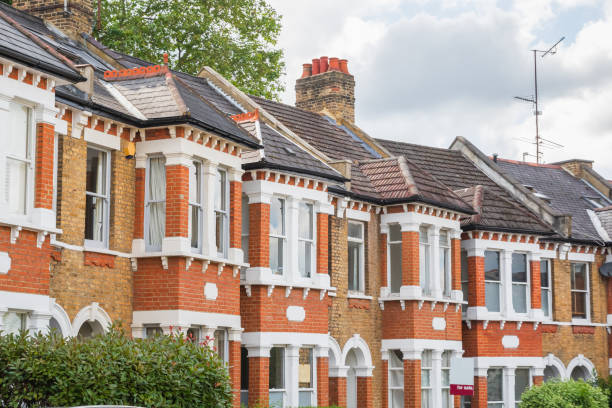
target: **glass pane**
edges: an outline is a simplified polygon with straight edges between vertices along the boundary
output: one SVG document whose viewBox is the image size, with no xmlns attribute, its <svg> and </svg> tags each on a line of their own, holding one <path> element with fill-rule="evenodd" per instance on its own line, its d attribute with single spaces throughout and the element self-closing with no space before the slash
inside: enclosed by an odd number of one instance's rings
<svg viewBox="0 0 612 408">
<path fill-rule="evenodd" d="M 423 369 L 421 373 L 421 387 L 429 387 L 430 385 L 430 372 L 431 371 Z"/>
<path fill-rule="evenodd" d="M 495 283 L 485 282 L 485 296 L 486 306 L 489 312 L 500 312 L 500 283 Z"/>
<path fill-rule="evenodd" d="M 401 249 L 402 245 L 400 244 L 389 244 L 390 252 L 390 276 L 391 280 L 390 284 L 392 293 L 398 293 L 402 284 L 402 253 Z"/>
<path fill-rule="evenodd" d="M 448 271 L 450 250 L 447 248 L 440 248 L 439 253 L 439 259 L 440 281 L 440 286 L 443 290 L 445 296 L 450 296 L 450 271 Z"/>
<path fill-rule="evenodd" d="M 154 157 L 149 159 L 149 171 L 148 190 L 149 194 L 148 196 L 150 201 L 159 201 L 165 199 L 166 189 L 165 159 L 164 157 Z"/>
<path fill-rule="evenodd" d="M 312 243 L 305 241 L 298 241 L 299 251 L 298 261 L 299 265 L 299 270 L 302 277 L 310 277 L 312 272 Z"/>
<path fill-rule="evenodd" d="M 469 299 L 469 283 L 467 282 L 462 282 L 461 285 L 462 290 L 463 294 L 463 299 L 464 301 L 468 301 Z M 462 304 L 462 310 L 465 311 L 467 310 L 468 305 L 466 304 Z"/>
<path fill-rule="evenodd" d="M 582 366 L 576 366 L 572 371 L 570 375 L 571 379 L 575 381 L 583 380 L 587 380 L 590 378 L 590 374 L 588 369 L 586 367 Z"/>
<path fill-rule="evenodd" d="M 284 223 L 285 205 L 285 201 L 282 199 L 276 197 L 271 200 L 270 209 L 270 235 L 284 235 L 285 228 Z"/>
<path fill-rule="evenodd" d="M 424 367 L 432 367 L 432 352 L 427 350 L 422 353 L 421 366 Z"/>
<path fill-rule="evenodd" d="M 270 265 L 271 271 L 275 274 L 282 275 L 284 262 L 283 261 L 284 240 L 280 238 L 271 237 L 269 245 L 270 247 Z"/>
<path fill-rule="evenodd" d="M 428 243 L 429 241 L 428 232 L 427 228 L 423 227 L 420 227 L 419 232 L 419 242 L 424 243 Z"/>
<path fill-rule="evenodd" d="M 389 374 L 390 381 L 390 386 L 395 387 L 403 387 L 403 370 L 391 370 Z"/>
<path fill-rule="evenodd" d="M 559 378 L 560 376 L 558 369 L 554 366 L 546 366 L 544 370 L 544 380 L 545 382 L 555 378 Z"/>
<path fill-rule="evenodd" d="M 225 240 L 226 242 L 225 235 L 225 225 L 226 215 L 219 212 L 215 212 L 215 239 L 217 252 L 221 254 L 225 254 Z"/>
<path fill-rule="evenodd" d="M 515 371 L 515 402 L 520 402 L 521 400 L 522 393 L 529 388 L 530 384 L 530 373 L 529 369 L 525 368 L 517 368 Z"/>
<path fill-rule="evenodd" d="M 195 160 L 189 170 L 189 201 L 195 203 L 201 203 L 201 163 L 196 161 Z"/>
<path fill-rule="evenodd" d="M 4 325 L 3 332 L 6 334 L 18 334 L 20 330 L 26 330 L 26 318 L 25 314 L 21 313 L 13 312 L 7 312 L 4 316 Z"/>
<path fill-rule="evenodd" d="M 586 290 L 586 281 L 587 277 L 586 270 L 586 264 L 572 264 L 571 285 L 571 289 L 582 290 Z"/>
<path fill-rule="evenodd" d="M 279 347 L 272 347 L 270 351 L 269 370 L 269 389 L 284 389 L 284 349 Z"/>
<path fill-rule="evenodd" d="M 359 223 L 351 222 L 349 222 L 348 227 L 348 236 L 354 238 L 358 239 L 362 239 L 363 237 L 363 224 Z"/>
<path fill-rule="evenodd" d="M 245 407 L 248 406 L 248 390 L 244 389 L 240 391 L 240 401 L 241 407 Z"/>
<path fill-rule="evenodd" d="M 227 209 L 226 197 L 227 193 L 226 188 L 226 172 L 222 170 L 218 170 L 216 180 L 215 203 L 215 209 L 223 211 Z"/>
<path fill-rule="evenodd" d="M 461 251 L 461 280 L 463 281 L 467 281 L 468 279 L 468 260 L 467 251 Z"/>
<path fill-rule="evenodd" d="M 587 318 L 586 309 L 586 293 L 582 292 L 572 292 L 572 316 L 578 318 Z"/>
<path fill-rule="evenodd" d="M 403 370 L 403 353 L 399 350 L 391 350 L 389 353 L 389 367 L 394 368 L 402 368 Z"/>
<path fill-rule="evenodd" d="M 403 390 L 392 390 L 391 393 L 391 400 L 392 398 L 391 405 L 392 403 L 391 408 L 403 408 L 404 406 L 404 395 Z"/>
<path fill-rule="evenodd" d="M 89 240 L 100 241 L 100 242 L 104 241 L 104 232 L 106 213 L 105 203 L 106 203 L 105 199 L 99 197 L 95 197 L 87 195 L 86 197 L 85 232 L 85 239 Z"/>
<path fill-rule="evenodd" d="M 23 158 L 28 158 L 28 142 L 30 131 L 30 114 L 31 110 L 25 106 L 15 103 L 11 103 L 10 107 L 11 133 L 10 137 L 4 139 L 3 144 L 3 150 L 8 154 Z"/>
<path fill-rule="evenodd" d="M 389 242 L 397 241 L 401 241 L 402 240 L 402 236 L 401 227 L 399 224 L 392 224 L 390 225 L 389 226 Z"/>
<path fill-rule="evenodd" d="M 148 339 L 163 335 L 163 332 L 161 328 L 159 327 L 146 327 L 145 331 L 145 335 Z"/>
<path fill-rule="evenodd" d="M 191 247 L 194 248 L 199 248 L 199 227 L 201 222 L 200 217 L 200 207 L 190 205 L 190 225 Z"/>
<path fill-rule="evenodd" d="M 433 408 L 431 396 L 431 390 L 422 390 L 421 393 L 421 407 L 424 408 Z"/>
<path fill-rule="evenodd" d="M 442 353 L 442 368 L 450 368 L 452 353 L 453 352 L 447 351 L 446 351 Z"/>
<path fill-rule="evenodd" d="M 442 392 L 442 408 L 451 408 L 452 406 L 452 398 L 450 394 L 450 390 L 448 389 L 443 389 Z"/>
<path fill-rule="evenodd" d="M 512 284 L 513 301 L 513 308 L 516 313 L 527 313 L 527 285 L 523 284 Z"/>
<path fill-rule="evenodd" d="M 299 407 L 311 407 L 312 405 L 312 391 L 299 391 Z"/>
<path fill-rule="evenodd" d="M 423 294 L 430 294 L 430 278 L 429 255 L 429 246 L 424 244 L 419 244 L 419 258 L 420 280 L 420 285 L 423 291 Z"/>
<path fill-rule="evenodd" d="M 149 209 L 149 222 L 148 241 L 149 245 L 156 247 L 161 247 L 162 240 L 164 236 L 165 232 L 165 202 L 159 202 L 157 203 L 150 203 L 148 207 Z"/>
<path fill-rule="evenodd" d="M 244 194 L 242 195 L 241 210 L 242 220 L 241 224 L 242 232 L 243 235 L 248 235 L 249 231 L 249 221 L 250 223 L 249 211 L 248 196 Z M 244 251 L 244 246 L 243 249 Z"/>
<path fill-rule="evenodd" d="M 280 391 L 275 391 L 277 392 L 270 391 L 269 396 L 270 408 L 283 408 L 284 392 Z"/>
<path fill-rule="evenodd" d="M 360 251 L 361 253 L 361 246 L 362 244 L 354 242 L 348 242 L 348 278 L 349 290 L 357 291 L 361 291 L 360 282 L 361 260 Z"/>
<path fill-rule="evenodd" d="M 240 365 L 241 369 L 241 390 L 248 390 L 249 384 L 249 368 L 248 351 L 246 347 L 241 347 L 241 361 Z"/>
<path fill-rule="evenodd" d="M 299 207 L 299 238 L 309 239 L 313 239 L 313 208 L 312 204 L 300 202 Z"/>
<path fill-rule="evenodd" d="M 27 175 L 27 163 L 22 161 L 7 158 L 6 161 L 6 198 L 8 202 L 9 212 L 13 214 L 26 214 Z"/>
<path fill-rule="evenodd" d="M 300 348 L 299 352 L 299 356 L 298 375 L 299 388 L 313 388 L 313 357 L 311 348 Z"/>
<path fill-rule="evenodd" d="M 549 264 L 547 260 L 541 260 L 540 263 L 541 283 L 541 287 L 544 288 L 548 288 L 549 286 L 549 281 L 548 266 Z"/>
<path fill-rule="evenodd" d="M 200 342 L 200 329 L 198 328 L 190 328 L 187 330 L 186 337 L 188 341 L 190 341 L 195 344 L 199 344 Z"/>
<path fill-rule="evenodd" d="M 487 372 L 487 391 L 488 401 L 492 402 L 503 401 L 502 374 L 502 369 L 489 369 Z"/>
<path fill-rule="evenodd" d="M 95 193 L 106 196 L 107 192 L 106 180 L 107 176 L 107 161 L 106 152 L 101 151 L 94 149 L 88 148 L 87 151 L 86 176 L 86 191 Z"/>
<path fill-rule="evenodd" d="M 545 316 L 550 316 L 549 294 L 549 291 L 546 289 L 542 289 L 541 292 L 541 303 L 543 312 Z"/>
<path fill-rule="evenodd" d="M 526 255 L 522 254 L 512 253 L 512 282 L 522 282 L 527 283 L 527 268 Z"/>
<path fill-rule="evenodd" d="M 441 376 L 442 382 L 442 386 L 445 387 L 449 387 L 450 385 L 450 371 L 445 369 L 446 370 L 442 370 L 441 375 L 442 373 L 442 378 Z"/>
<path fill-rule="evenodd" d="M 218 329 L 220 330 L 215 330 L 214 335 L 214 346 L 220 360 L 227 361 L 226 350 L 226 333 L 224 329 Z"/>
<path fill-rule="evenodd" d="M 499 258 L 499 253 L 492 251 L 485 251 L 485 280 L 500 281 Z"/>
<path fill-rule="evenodd" d="M 448 233 L 446 230 L 442 230 L 440 231 L 439 240 L 439 245 L 442 246 L 446 247 L 449 246 L 448 239 Z"/>
</svg>

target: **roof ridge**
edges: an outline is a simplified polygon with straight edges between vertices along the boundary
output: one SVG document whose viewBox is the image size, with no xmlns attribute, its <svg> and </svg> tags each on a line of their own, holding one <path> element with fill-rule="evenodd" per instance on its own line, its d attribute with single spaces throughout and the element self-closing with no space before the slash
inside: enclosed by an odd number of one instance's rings
<svg viewBox="0 0 612 408">
<path fill-rule="evenodd" d="M 165 82 L 169 89 L 170 93 L 176 102 L 180 112 L 184 115 L 189 115 L 189 110 L 183 99 L 171 73 L 167 72 L 165 76 Z"/>
<path fill-rule="evenodd" d="M 412 175 L 408 167 L 406 159 L 402 156 L 398 156 L 396 160 L 397 160 L 400 170 L 401 171 L 410 193 L 417 196 L 420 192 Z"/>
<path fill-rule="evenodd" d="M 562 166 L 554 164 L 540 163 L 527 162 L 509 159 L 497 158 L 495 159 L 491 156 L 487 156 L 492 160 L 496 160 L 499 162 L 505 162 L 513 164 L 521 165 L 525 165 L 533 167 L 551 168 L 558 169 L 562 169 Z"/>
<path fill-rule="evenodd" d="M 461 154 L 461 152 L 447 148 L 442 147 L 430 146 L 421 144 L 406 142 L 399 141 L 387 139 L 378 138 L 374 138 L 377 142 L 386 143 L 391 143 L 400 145 L 411 146 L 429 149 L 447 152 L 450 153 L 456 153 Z"/>
</svg>

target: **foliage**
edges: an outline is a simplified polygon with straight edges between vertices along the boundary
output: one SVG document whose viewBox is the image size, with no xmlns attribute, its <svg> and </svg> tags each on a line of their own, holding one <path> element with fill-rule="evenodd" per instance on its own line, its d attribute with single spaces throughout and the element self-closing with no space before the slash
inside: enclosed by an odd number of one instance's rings
<svg viewBox="0 0 612 408">
<path fill-rule="evenodd" d="M 55 332 L 51 334 L 30 336 L 26 334 L 0 336 L 0 407 L 14 408 L 108 404 L 153 407 L 231 407 L 232 395 L 227 370 L 211 348 L 195 345 L 180 336 L 161 336 L 148 340 L 131 339 L 116 327 L 112 327 L 108 334 L 84 342 L 75 338 L 65 339 Z"/>
<path fill-rule="evenodd" d="M 268 98 L 276 98 L 284 89 L 280 81 L 284 66 L 282 49 L 275 48 L 281 28 L 281 16 L 263 0 L 216 0 L 212 1 L 190 0 L 101 0 L 101 27 L 94 26 L 94 36 L 111 49 L 155 63 L 161 63 L 165 51 L 169 54 L 171 68 L 196 76 L 205 65 L 210 66 L 245 92 Z"/>
<path fill-rule="evenodd" d="M 599 388 L 583 381 L 575 381 L 571 380 L 566 382 L 556 381 L 550 381 L 538 386 L 532 388 L 523 393 L 520 406 L 523 408 L 539 408 L 543 407 L 552 408 L 608 408 L 608 396 Z"/>
<path fill-rule="evenodd" d="M 612 395 L 612 376 L 608 376 L 606 377 L 597 377 L 596 382 L 597 386 L 601 388 L 603 392 L 607 395 L 610 400 L 608 405 L 612 408 L 612 398 L 610 398 Z"/>
</svg>

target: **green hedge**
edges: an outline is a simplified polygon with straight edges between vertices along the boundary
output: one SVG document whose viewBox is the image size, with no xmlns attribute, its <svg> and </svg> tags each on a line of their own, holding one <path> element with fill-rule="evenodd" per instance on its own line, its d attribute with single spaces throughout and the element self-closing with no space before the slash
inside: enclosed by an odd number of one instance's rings
<svg viewBox="0 0 612 408">
<path fill-rule="evenodd" d="M 539 408 L 543 407 L 552 408 L 608 408 L 608 398 L 604 392 L 599 388 L 583 381 L 574 381 L 570 380 L 565 382 L 555 381 L 549 381 L 540 386 L 533 387 L 522 394 L 520 408 Z"/>
<path fill-rule="evenodd" d="M 151 407 L 231 407 L 232 395 L 227 370 L 211 348 L 198 346 L 187 341 L 181 336 L 160 336 L 152 340 L 131 339 L 115 326 L 107 334 L 84 342 L 73 338 L 67 340 L 56 334 L 29 336 L 25 334 L 0 336 L 0 408 L 59 407 L 103 404 Z"/>
</svg>

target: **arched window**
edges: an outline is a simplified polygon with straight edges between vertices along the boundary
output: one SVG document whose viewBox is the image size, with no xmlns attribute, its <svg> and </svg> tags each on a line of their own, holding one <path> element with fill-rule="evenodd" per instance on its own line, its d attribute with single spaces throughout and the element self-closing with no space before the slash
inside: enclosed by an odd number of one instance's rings
<svg viewBox="0 0 612 408">
<path fill-rule="evenodd" d="M 557 367 L 550 365 L 549 365 L 545 367 L 544 372 L 544 382 L 549 381 L 555 379 L 560 379 L 561 375 Z"/>
<path fill-rule="evenodd" d="M 585 381 L 590 379 L 592 377 L 591 374 L 588 369 L 584 366 L 579 365 L 575 367 L 574 368 L 571 373 L 571 379 L 577 381 L 581 380 Z"/>
<path fill-rule="evenodd" d="M 80 340 L 87 340 L 104 333 L 104 329 L 100 323 L 96 321 L 85 321 L 81 326 L 78 332 L 77 338 Z"/>
</svg>

